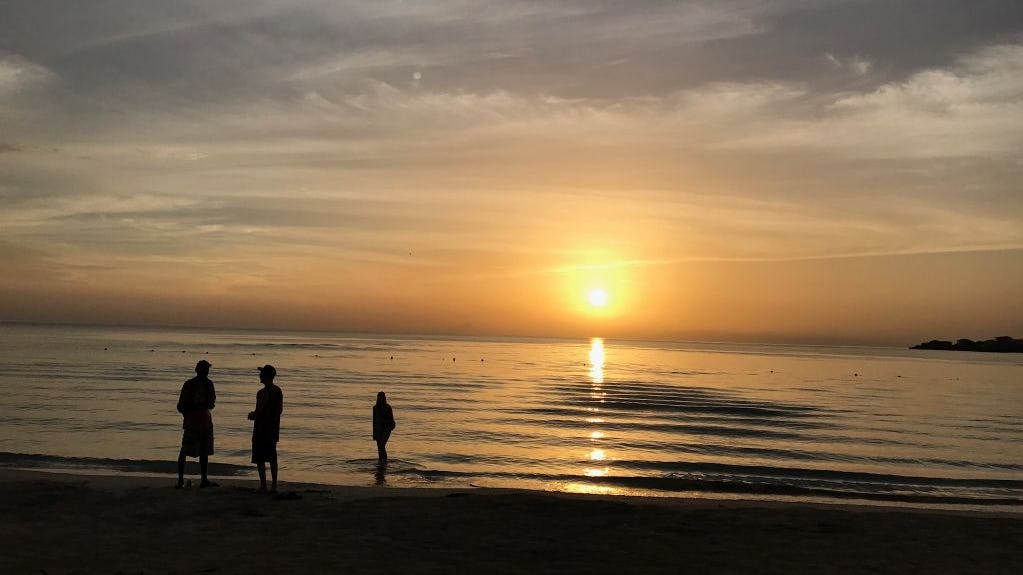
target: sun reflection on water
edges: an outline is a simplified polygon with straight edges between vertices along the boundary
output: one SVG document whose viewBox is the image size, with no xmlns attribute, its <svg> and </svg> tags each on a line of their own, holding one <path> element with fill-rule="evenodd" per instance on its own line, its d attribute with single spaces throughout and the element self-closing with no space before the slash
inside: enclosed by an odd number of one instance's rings
<svg viewBox="0 0 1023 575">
<path fill-rule="evenodd" d="M 604 380 L 605 352 L 603 338 L 592 338 L 589 354 L 591 389 L 590 398 L 595 402 L 604 403 L 606 395 L 602 388 Z M 608 457 L 604 449 L 594 445 L 588 455 L 588 459 L 593 462 L 605 462 Z M 605 466 L 601 468 L 591 467 L 583 469 L 583 474 L 588 477 L 605 477 L 609 475 L 609 468 Z M 605 433 L 600 429 L 590 431 L 588 437 L 592 445 L 605 437 Z M 594 417 L 588 417 L 585 421 L 592 424 L 598 424 L 605 423 L 604 418 Z M 599 408 L 587 408 L 592 412 L 598 412 Z"/>
<path fill-rule="evenodd" d="M 564 486 L 564 490 L 569 493 L 574 493 L 598 495 L 615 495 L 624 492 L 620 489 L 615 487 L 589 484 L 583 483 L 569 483 Z"/>
<path fill-rule="evenodd" d="M 593 383 L 598 385 L 604 383 L 604 370 L 605 358 L 604 343 L 602 338 L 591 338 L 591 347 L 589 353 L 589 358 L 591 367 L 589 375 Z"/>
</svg>

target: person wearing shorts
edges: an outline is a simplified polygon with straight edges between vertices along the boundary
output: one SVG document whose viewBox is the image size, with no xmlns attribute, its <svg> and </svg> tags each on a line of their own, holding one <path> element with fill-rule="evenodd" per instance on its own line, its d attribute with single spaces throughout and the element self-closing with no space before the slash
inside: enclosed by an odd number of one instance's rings
<svg viewBox="0 0 1023 575">
<path fill-rule="evenodd" d="M 177 405 L 177 411 L 183 415 L 183 432 L 177 467 L 178 473 L 177 489 L 184 486 L 184 472 L 186 457 L 199 457 L 201 480 L 200 487 L 213 487 L 218 485 L 208 480 L 208 457 L 214 453 L 213 423 L 211 411 L 215 406 L 216 396 L 214 383 L 208 378 L 211 364 L 205 360 L 200 360 L 195 367 L 196 376 L 183 384 Z"/>
<path fill-rule="evenodd" d="M 275 494 L 277 487 L 278 473 L 277 444 L 279 440 L 280 420 L 283 409 L 283 392 L 274 382 L 277 370 L 271 365 L 267 364 L 259 369 L 259 378 L 264 387 L 257 392 L 255 410 L 249 413 L 248 419 L 253 421 L 252 446 L 252 463 L 256 463 L 260 481 L 260 491 L 267 491 L 265 463 L 269 462 L 271 471 L 272 481 L 270 492 Z"/>
</svg>

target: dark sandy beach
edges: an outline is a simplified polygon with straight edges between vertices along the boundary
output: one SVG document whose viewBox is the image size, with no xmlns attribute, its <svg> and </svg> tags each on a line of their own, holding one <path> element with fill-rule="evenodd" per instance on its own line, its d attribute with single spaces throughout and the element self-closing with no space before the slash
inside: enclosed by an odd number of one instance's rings
<svg viewBox="0 0 1023 575">
<path fill-rule="evenodd" d="M 0 560 L 1 573 L 386 573 L 506 573 L 539 572 L 582 573 L 1023 573 L 1023 515 L 913 510 L 759 502 L 614 498 L 515 491 L 363 488 L 285 484 L 294 498 L 278 499 L 253 491 L 254 481 L 224 481 L 219 488 L 174 490 L 171 481 L 159 478 L 118 478 L 3 470 L 0 474 L 6 496 L 0 502 L 0 537 L 6 544 Z"/>
</svg>

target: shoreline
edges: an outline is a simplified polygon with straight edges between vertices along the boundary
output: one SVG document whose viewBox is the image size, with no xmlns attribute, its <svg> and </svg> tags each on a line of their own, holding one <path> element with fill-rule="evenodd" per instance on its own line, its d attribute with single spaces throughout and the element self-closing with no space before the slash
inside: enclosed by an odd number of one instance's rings
<svg viewBox="0 0 1023 575">
<path fill-rule="evenodd" d="M 568 493 L 661 499 L 689 499 L 775 501 L 783 503 L 808 503 L 834 505 L 858 505 L 896 509 L 953 510 L 984 510 L 1009 513 L 1023 513 L 1023 500 L 1018 497 L 1020 482 L 1001 479 L 970 479 L 905 477 L 845 472 L 840 475 L 854 479 L 882 481 L 890 478 L 901 479 L 904 487 L 927 485 L 940 487 L 965 483 L 980 487 L 1002 488 L 1005 492 L 981 497 L 921 492 L 871 491 L 843 491 L 821 487 L 727 481 L 716 479 L 673 479 L 671 489 L 666 489 L 647 478 L 618 476 L 607 482 L 600 478 L 521 478 L 511 480 L 498 476 L 465 476 L 461 484 L 452 476 L 425 484 L 410 482 L 393 469 L 388 474 L 392 480 L 381 486 L 379 476 L 373 477 L 376 485 L 385 488 L 495 489 L 545 493 Z M 95 476 L 173 477 L 174 461 L 157 460 L 104 459 L 0 452 L 0 470 L 19 470 Z M 298 472 L 297 484 L 343 488 L 349 486 L 371 486 L 368 480 L 360 480 L 351 474 L 336 476 Z M 255 466 L 210 461 L 210 476 L 230 480 L 255 480 Z M 186 475 L 198 473 L 197 461 L 188 460 Z M 287 469 L 283 469 L 283 477 L 295 477 Z"/>
<path fill-rule="evenodd" d="M 701 492 L 648 494 L 640 493 L 610 493 L 581 491 L 547 490 L 511 487 L 469 485 L 465 486 L 441 485 L 363 485 L 308 481 L 283 481 L 279 482 L 279 493 L 295 492 L 328 493 L 337 498 L 349 500 L 388 497 L 423 497 L 460 496 L 464 494 L 542 496 L 572 498 L 640 505 L 671 507 L 796 507 L 834 509 L 872 513 L 896 512 L 985 517 L 1003 517 L 1023 519 L 1023 507 L 996 505 L 919 504 L 911 502 L 895 505 L 890 502 L 837 497 L 833 498 L 797 498 L 783 499 L 751 493 Z M 0 468 L 0 485 L 25 481 L 36 481 L 73 484 L 94 490 L 121 495 L 136 489 L 157 490 L 175 487 L 176 475 L 132 472 L 116 474 L 103 470 L 81 469 Z M 227 490 L 257 492 L 258 478 L 254 473 L 250 476 L 244 475 L 226 476 L 210 474 L 210 479 Z M 199 490 L 199 475 L 186 473 L 185 480 L 192 484 L 182 491 Z"/>
<path fill-rule="evenodd" d="M 285 482 L 279 500 L 255 491 L 256 480 L 224 479 L 218 488 L 177 490 L 163 478 L 51 473 L 46 471 L 1 469 L 0 482 L 9 496 L 0 501 L 0 535 L 13 543 L 0 558 L 1 572 L 177 572 L 244 573 L 268 569 L 281 573 L 328 572 L 456 572 L 519 573 L 523 570 L 566 573 L 679 572 L 875 573 L 880 572 L 1023 573 L 1023 515 L 1011 513 L 737 500 L 625 497 L 483 488 L 351 487 Z"/>
<path fill-rule="evenodd" d="M 546 493 L 597 495 L 615 498 L 706 500 L 777 502 L 784 504 L 854 505 L 879 508 L 966 511 L 972 510 L 1023 514 L 1023 500 L 1016 497 L 966 497 L 947 495 L 881 492 L 876 493 L 850 492 L 779 485 L 746 485 L 740 489 L 736 483 L 710 480 L 676 480 L 675 484 L 685 488 L 668 490 L 647 486 L 644 478 L 619 478 L 606 484 L 598 478 L 568 481 L 555 481 L 530 485 L 484 476 L 466 479 L 464 485 L 450 479 L 423 484 L 399 480 L 379 484 L 377 475 L 372 485 L 355 477 L 322 475 L 309 477 L 299 472 L 299 479 L 288 482 L 294 485 L 313 486 L 320 488 L 376 487 L 383 489 L 483 489 Z M 150 461 L 140 467 L 139 461 L 122 459 L 112 460 L 0 453 L 0 472 L 6 470 L 100 477 L 170 478 L 174 476 L 172 461 Z M 255 467 L 226 463 L 210 462 L 210 477 L 237 482 L 256 481 Z M 189 460 L 185 478 L 198 475 L 198 462 Z M 1003 480 L 982 480 L 997 484 Z M 294 477 L 284 469 L 286 477 Z"/>
</svg>

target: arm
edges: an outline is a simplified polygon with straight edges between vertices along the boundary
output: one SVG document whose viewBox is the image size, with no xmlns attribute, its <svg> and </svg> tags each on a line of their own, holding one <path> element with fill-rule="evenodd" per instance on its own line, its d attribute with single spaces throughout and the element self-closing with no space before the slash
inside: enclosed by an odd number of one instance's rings
<svg viewBox="0 0 1023 575">
<path fill-rule="evenodd" d="M 265 395 L 264 390 L 259 390 L 256 395 L 256 405 L 254 410 L 248 414 L 248 420 L 256 420 L 262 417 L 265 405 L 264 399 Z"/>
<path fill-rule="evenodd" d="M 212 381 L 207 380 L 208 384 L 208 389 L 207 408 L 211 410 L 215 408 L 216 394 L 214 385 Z"/>
<path fill-rule="evenodd" d="M 187 381 L 182 387 L 180 392 L 179 397 L 176 408 L 177 408 L 177 411 L 183 415 L 188 411 L 188 405 L 186 401 L 186 392 L 189 387 Z"/>
</svg>

